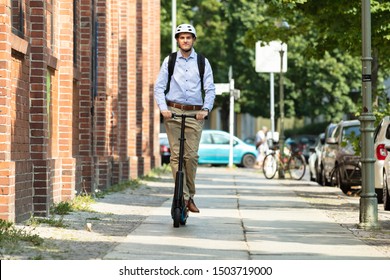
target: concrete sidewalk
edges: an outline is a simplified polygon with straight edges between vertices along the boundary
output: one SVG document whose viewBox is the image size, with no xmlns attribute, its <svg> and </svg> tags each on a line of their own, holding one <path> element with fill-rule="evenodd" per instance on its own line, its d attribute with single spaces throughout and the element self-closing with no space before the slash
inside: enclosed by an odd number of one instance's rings
<svg viewBox="0 0 390 280">
<path fill-rule="evenodd" d="M 257 170 L 199 167 L 197 179 L 197 193 L 195 201 L 201 211 L 198 215 L 191 213 L 186 225 L 175 229 L 170 215 L 171 198 L 163 203 L 161 207 L 154 208 L 149 217 L 109 252 L 105 255 L 103 259 L 122 260 L 171 260 L 178 259 L 187 260 L 191 259 L 200 260 L 214 259 L 227 260 L 240 260 L 275 259 L 279 260 L 332 259 L 352 260 L 361 259 L 390 259 L 390 255 L 375 246 L 371 246 L 357 238 L 351 231 L 338 223 L 324 211 L 313 206 L 309 199 L 324 194 L 333 195 L 332 203 L 339 203 L 335 188 L 322 187 L 306 181 L 267 180 Z M 308 197 L 303 197 L 297 194 L 307 192 Z"/>
</svg>

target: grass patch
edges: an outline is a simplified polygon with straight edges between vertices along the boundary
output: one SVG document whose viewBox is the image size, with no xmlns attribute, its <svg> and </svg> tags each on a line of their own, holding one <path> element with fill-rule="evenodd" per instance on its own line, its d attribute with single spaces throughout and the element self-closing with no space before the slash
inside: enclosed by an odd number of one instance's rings
<svg viewBox="0 0 390 280">
<path fill-rule="evenodd" d="M 86 218 L 86 220 L 92 221 L 92 220 L 96 221 L 100 221 L 103 219 L 96 217 L 92 217 L 90 218 Z"/>
<path fill-rule="evenodd" d="M 72 209 L 74 211 L 80 211 L 89 212 L 93 212 L 90 205 L 96 202 L 92 195 L 86 194 L 88 195 L 79 195 L 74 198 L 71 203 Z"/>
<path fill-rule="evenodd" d="M 57 203 L 52 206 L 50 211 L 52 214 L 61 215 L 61 216 L 66 215 L 72 212 L 77 211 L 91 212 L 93 211 L 91 208 L 91 204 L 96 202 L 92 195 L 88 194 L 81 194 L 76 196 L 73 200 L 69 201 L 64 201 Z"/>
<path fill-rule="evenodd" d="M 76 196 L 73 200 L 69 201 L 63 201 L 55 204 L 50 208 L 50 212 L 51 216 L 49 218 L 35 217 L 33 216 L 25 223 L 29 226 L 37 226 L 41 224 L 46 224 L 50 226 L 60 228 L 64 228 L 68 227 L 63 220 L 64 219 L 64 215 L 68 215 L 72 212 L 78 211 L 93 212 L 90 205 L 95 202 L 91 195 L 83 195 L 85 194 Z"/>
<path fill-rule="evenodd" d="M 66 215 L 73 211 L 73 209 L 72 202 L 66 201 L 62 201 L 57 204 L 55 204 L 51 207 L 51 211 L 49 212 L 59 215 Z"/>
<path fill-rule="evenodd" d="M 94 196 L 97 198 L 104 198 L 107 194 L 111 193 L 125 191 L 123 190 L 130 189 L 134 190 L 136 189 L 141 185 L 140 180 L 139 178 L 123 182 L 113 185 L 108 188 L 104 190 L 97 190 Z"/>
<path fill-rule="evenodd" d="M 164 164 L 163 166 L 156 168 L 152 169 L 147 175 L 140 177 L 143 179 L 141 180 L 150 181 L 156 181 L 158 180 L 160 176 L 164 175 L 171 174 L 171 168 L 169 164 Z"/>
<path fill-rule="evenodd" d="M 43 244 L 43 238 L 36 234 L 32 234 L 23 229 L 16 228 L 14 224 L 10 222 L 4 220 L 0 220 L 0 254 L 3 254 L 5 250 L 16 247 L 20 242 L 27 242 L 35 246 L 39 246 Z"/>
<path fill-rule="evenodd" d="M 46 224 L 50 226 L 60 228 L 65 228 L 69 226 L 65 224 L 63 220 L 63 215 L 61 215 L 59 219 L 58 218 L 57 220 L 55 215 L 52 215 L 52 216 L 48 218 L 36 217 L 32 216 L 26 223 L 26 225 L 31 226 L 37 226 L 41 224 Z"/>
<path fill-rule="evenodd" d="M 169 174 L 171 173 L 171 169 L 169 165 L 165 164 L 163 166 L 156 168 L 152 169 L 147 175 L 142 176 L 139 178 L 134 179 L 122 182 L 118 184 L 113 185 L 108 188 L 104 190 L 97 190 L 95 194 L 94 193 L 94 197 L 98 198 L 102 198 L 106 195 L 110 193 L 119 192 L 129 189 L 134 190 L 140 187 L 141 185 L 141 180 L 149 181 L 153 181 L 158 180 L 161 175 Z"/>
</svg>

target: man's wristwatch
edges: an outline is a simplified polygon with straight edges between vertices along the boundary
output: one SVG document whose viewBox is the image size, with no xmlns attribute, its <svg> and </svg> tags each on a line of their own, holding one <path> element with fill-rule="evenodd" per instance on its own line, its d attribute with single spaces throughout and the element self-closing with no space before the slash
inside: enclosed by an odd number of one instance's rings
<svg viewBox="0 0 390 280">
<path fill-rule="evenodd" d="M 207 111 L 209 114 L 209 109 L 207 108 L 203 108 L 200 110 L 204 111 Z"/>
</svg>

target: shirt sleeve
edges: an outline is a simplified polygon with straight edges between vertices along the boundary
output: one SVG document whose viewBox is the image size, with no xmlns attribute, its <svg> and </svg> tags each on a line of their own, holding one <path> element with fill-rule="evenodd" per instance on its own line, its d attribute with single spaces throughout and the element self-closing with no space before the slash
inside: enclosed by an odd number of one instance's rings
<svg viewBox="0 0 390 280">
<path fill-rule="evenodd" d="M 161 66 L 160 71 L 155 84 L 154 91 L 154 96 L 157 104 L 160 110 L 161 111 L 168 110 L 168 108 L 166 102 L 165 95 L 164 91 L 165 91 L 168 79 L 168 60 L 169 56 L 164 59 L 164 60 Z"/>
<path fill-rule="evenodd" d="M 203 108 L 208 108 L 210 112 L 213 108 L 215 97 L 216 95 L 215 90 L 215 86 L 214 82 L 212 69 L 210 64 L 207 58 L 205 60 L 204 87 L 205 93 L 205 98 Z"/>
</svg>

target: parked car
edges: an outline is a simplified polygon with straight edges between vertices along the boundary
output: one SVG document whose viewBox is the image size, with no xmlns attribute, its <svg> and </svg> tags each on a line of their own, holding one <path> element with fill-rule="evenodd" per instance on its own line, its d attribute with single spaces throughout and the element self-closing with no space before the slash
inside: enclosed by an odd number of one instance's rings
<svg viewBox="0 0 390 280">
<path fill-rule="evenodd" d="M 374 181 L 375 191 L 377 195 L 378 202 L 381 203 L 383 200 L 384 191 L 383 187 L 383 182 L 384 162 L 388 153 L 386 146 L 390 146 L 390 116 L 385 116 L 380 122 L 376 128 L 374 134 L 374 152 L 376 160 L 374 164 L 374 177 L 375 177 Z"/>
<path fill-rule="evenodd" d="M 199 164 L 225 165 L 229 164 L 230 142 L 230 134 L 224 131 L 216 130 L 203 130 L 198 153 L 199 155 Z M 256 149 L 255 145 L 250 145 L 246 143 L 237 137 L 233 135 L 233 164 L 239 166 L 251 168 L 255 166 L 256 158 L 258 153 Z"/>
<path fill-rule="evenodd" d="M 325 141 L 325 133 L 322 133 L 318 135 L 314 145 L 310 147 L 310 151 L 311 153 L 309 157 L 308 161 L 310 176 L 310 180 L 313 181 L 318 182 L 319 174 L 321 174 L 317 171 L 319 171 L 318 164 L 319 160 L 317 159 L 321 158 L 322 147 Z"/>
<path fill-rule="evenodd" d="M 325 185 L 323 181 L 323 175 L 322 177 L 323 171 L 322 173 L 323 168 L 322 159 L 322 154 L 324 149 L 328 144 L 326 143 L 326 139 L 330 137 L 332 134 L 337 125 L 338 124 L 332 123 L 331 123 L 325 128 L 324 137 L 324 138 L 321 143 L 323 143 L 322 144 L 318 153 L 316 154 L 318 155 L 316 159 L 316 179 L 317 183 L 321 185 Z"/>
<path fill-rule="evenodd" d="M 251 145 L 255 145 L 255 137 L 248 137 L 243 140 L 243 141 L 248 144 Z"/>
<path fill-rule="evenodd" d="M 300 152 L 301 151 L 307 162 L 310 155 L 310 146 L 314 146 L 316 139 L 316 135 L 295 135 L 297 136 L 293 136 L 286 139 L 285 143 L 290 146 L 294 148 L 298 148 Z"/>
<path fill-rule="evenodd" d="M 387 156 L 386 157 L 383 163 L 382 179 L 383 181 L 383 194 L 382 198 L 383 202 L 384 210 L 390 211 L 390 192 L 389 188 L 390 184 L 390 145 L 386 145 Z"/>
<path fill-rule="evenodd" d="M 170 148 L 167 135 L 166 133 L 159 133 L 160 151 L 161 161 L 161 165 L 166 164 L 168 164 L 170 161 L 170 157 L 171 153 L 170 152 Z"/>
<path fill-rule="evenodd" d="M 349 121 L 342 121 L 338 123 L 330 137 L 325 139 L 326 143 L 323 149 L 321 157 L 322 157 L 322 176 L 323 184 L 328 185 L 334 183 L 345 193 L 351 190 L 351 186 L 361 186 L 361 169 L 360 156 L 356 154 L 356 152 L 350 140 L 352 136 L 359 137 L 360 135 L 360 120 L 351 120 Z"/>
</svg>

